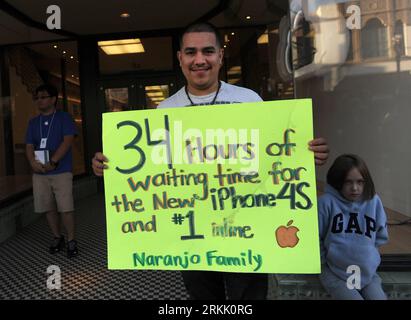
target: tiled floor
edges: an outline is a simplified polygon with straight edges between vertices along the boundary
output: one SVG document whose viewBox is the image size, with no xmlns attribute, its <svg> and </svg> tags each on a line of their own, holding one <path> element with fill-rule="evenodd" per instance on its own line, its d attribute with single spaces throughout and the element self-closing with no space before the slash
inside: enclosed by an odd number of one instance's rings
<svg viewBox="0 0 411 320">
<path fill-rule="evenodd" d="M 98 195 L 77 203 L 77 213 L 78 237 L 80 252 L 79 256 L 71 260 L 67 259 L 64 253 L 50 255 L 47 251 L 50 239 L 50 234 L 44 218 L 35 223 L 0 245 L 0 299 L 148 299 L 168 299 L 175 300 L 188 298 L 179 272 L 163 271 L 155 271 L 107 270 L 106 261 L 106 229 L 103 196 Z M 57 265 L 61 271 L 61 290 L 47 290 L 47 279 L 51 274 L 47 274 L 47 268 L 52 265 Z"/>
</svg>

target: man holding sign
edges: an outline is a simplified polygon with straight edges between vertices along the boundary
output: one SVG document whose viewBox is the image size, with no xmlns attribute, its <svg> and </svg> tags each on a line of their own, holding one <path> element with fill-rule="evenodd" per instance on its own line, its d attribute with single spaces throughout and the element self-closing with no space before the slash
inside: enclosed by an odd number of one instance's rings
<svg viewBox="0 0 411 320">
<path fill-rule="evenodd" d="M 190 26 L 184 31 L 180 40 L 180 50 L 177 54 L 184 75 L 188 84 L 172 96 L 161 103 L 158 109 L 191 106 L 240 103 L 247 102 L 258 102 L 263 100 L 255 92 L 219 81 L 218 76 L 224 53 L 218 33 L 214 26 L 207 23 L 199 23 Z M 196 299 L 265 299 L 267 294 L 268 279 L 266 273 L 244 273 L 197 271 L 183 271 L 184 282 L 191 298 Z M 309 142 L 309 149 L 315 153 L 315 164 L 320 165 L 325 163 L 328 157 L 329 150 L 325 139 L 319 138 Z M 104 170 L 108 167 L 103 163 L 109 160 L 101 153 L 96 153 L 92 161 L 93 172 L 98 176 L 102 176 Z"/>
</svg>

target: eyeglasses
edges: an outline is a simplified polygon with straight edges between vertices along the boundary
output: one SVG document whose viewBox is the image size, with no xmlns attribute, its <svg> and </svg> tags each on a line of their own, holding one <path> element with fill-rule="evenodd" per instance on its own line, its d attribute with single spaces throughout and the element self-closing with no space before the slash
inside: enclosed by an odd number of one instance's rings
<svg viewBox="0 0 411 320">
<path fill-rule="evenodd" d="M 53 97 L 51 96 L 43 96 L 37 97 L 37 96 L 32 98 L 36 101 L 40 99 L 42 100 L 48 98 Z"/>
</svg>

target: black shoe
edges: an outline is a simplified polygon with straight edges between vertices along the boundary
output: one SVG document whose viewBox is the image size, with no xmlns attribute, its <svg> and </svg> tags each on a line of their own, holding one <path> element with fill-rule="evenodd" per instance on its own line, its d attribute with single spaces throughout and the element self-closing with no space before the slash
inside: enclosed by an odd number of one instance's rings
<svg viewBox="0 0 411 320">
<path fill-rule="evenodd" d="M 65 242 L 64 237 L 65 236 L 60 236 L 62 237 L 55 237 L 52 243 L 49 248 L 49 252 L 52 254 L 59 252 L 64 249 Z"/>
<path fill-rule="evenodd" d="M 71 258 L 78 255 L 78 251 L 77 244 L 76 240 L 72 240 L 67 242 L 67 257 L 70 258 Z"/>
</svg>

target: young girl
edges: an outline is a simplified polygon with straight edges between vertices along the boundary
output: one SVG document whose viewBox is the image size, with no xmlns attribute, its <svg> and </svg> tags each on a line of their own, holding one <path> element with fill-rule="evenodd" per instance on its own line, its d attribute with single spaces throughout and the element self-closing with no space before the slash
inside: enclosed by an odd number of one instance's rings
<svg viewBox="0 0 411 320">
<path fill-rule="evenodd" d="M 388 241 L 388 234 L 386 224 L 386 216 L 380 197 L 376 195 L 373 182 L 365 162 L 359 156 L 346 154 L 338 157 L 329 170 L 327 176 L 327 186 L 324 195 L 320 197 L 318 205 L 322 271 L 320 280 L 326 290 L 334 299 L 367 300 L 382 300 L 387 298 L 382 288 L 381 280 L 376 271 L 381 261 L 379 252 L 377 248 Z"/>
</svg>

